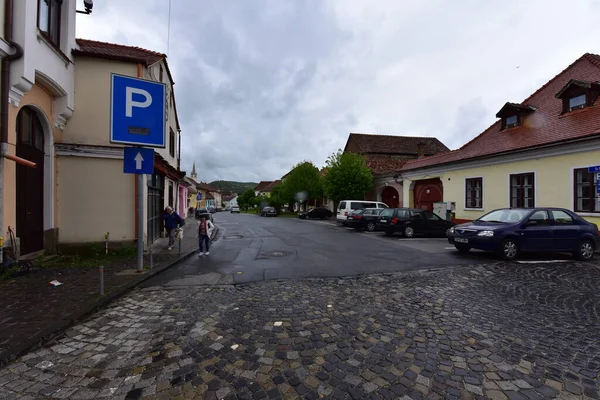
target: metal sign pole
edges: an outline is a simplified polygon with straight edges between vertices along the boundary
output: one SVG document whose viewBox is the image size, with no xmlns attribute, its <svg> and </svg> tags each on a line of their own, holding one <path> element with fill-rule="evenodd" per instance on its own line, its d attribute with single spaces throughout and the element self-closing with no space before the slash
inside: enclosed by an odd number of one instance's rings
<svg viewBox="0 0 600 400">
<path fill-rule="evenodd" d="M 143 243 L 143 230 L 144 226 L 143 219 L 143 196 L 144 174 L 136 174 L 137 180 L 137 229 L 138 233 L 137 244 L 137 272 L 143 272 L 143 252 L 144 248 Z"/>
</svg>

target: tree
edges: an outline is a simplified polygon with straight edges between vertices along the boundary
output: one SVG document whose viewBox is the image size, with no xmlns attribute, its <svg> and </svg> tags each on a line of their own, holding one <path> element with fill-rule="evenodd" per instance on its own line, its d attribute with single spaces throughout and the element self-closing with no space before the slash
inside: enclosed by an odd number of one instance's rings
<svg viewBox="0 0 600 400">
<path fill-rule="evenodd" d="M 287 203 L 288 203 L 288 199 L 285 194 L 284 191 L 285 188 L 283 183 L 278 185 L 273 188 L 270 195 L 268 199 L 268 204 L 276 209 L 278 213 L 280 212 L 282 207 Z"/>
<path fill-rule="evenodd" d="M 290 199 L 295 199 L 291 202 L 298 201 L 302 203 L 309 199 L 315 199 L 322 198 L 323 194 L 323 189 L 322 178 L 318 168 L 311 161 L 305 161 L 296 165 L 285 179 L 282 190 L 285 198 Z"/>
<path fill-rule="evenodd" d="M 238 203 L 239 207 L 243 210 L 247 210 L 249 207 L 254 205 L 255 199 L 255 191 L 252 189 L 248 189 L 240 195 L 238 197 Z"/>
<path fill-rule="evenodd" d="M 326 196 L 333 201 L 336 205 L 341 201 L 347 199 L 363 199 L 366 192 L 370 191 L 373 186 L 373 176 L 369 168 L 367 167 L 365 158 L 359 154 L 351 153 L 343 153 L 340 149 L 338 152 L 331 155 L 327 160 L 327 172 L 323 179 L 323 184 Z"/>
<path fill-rule="evenodd" d="M 259 195 L 254 197 L 254 200 L 253 205 L 258 207 L 257 212 L 259 212 L 266 206 L 268 199 L 268 197 L 263 194 L 259 194 Z"/>
</svg>

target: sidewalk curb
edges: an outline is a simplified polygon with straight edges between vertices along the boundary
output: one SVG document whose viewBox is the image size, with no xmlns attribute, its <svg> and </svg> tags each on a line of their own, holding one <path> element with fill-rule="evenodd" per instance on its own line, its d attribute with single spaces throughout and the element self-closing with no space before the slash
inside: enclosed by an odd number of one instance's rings
<svg viewBox="0 0 600 400">
<path fill-rule="evenodd" d="M 0 353 L 0 368 L 4 367 L 19 357 L 50 342 L 63 333 L 70 327 L 91 315 L 129 292 L 141 283 L 166 270 L 186 260 L 196 253 L 197 249 L 184 254 L 172 262 L 160 267 L 154 268 L 150 270 L 138 279 L 120 287 L 97 299 L 89 301 L 86 305 L 75 312 L 66 319 L 62 319 L 51 325 L 29 338 L 26 343 L 20 345 Z M 218 234 L 219 228 L 215 225 L 215 233 L 214 238 Z"/>
</svg>

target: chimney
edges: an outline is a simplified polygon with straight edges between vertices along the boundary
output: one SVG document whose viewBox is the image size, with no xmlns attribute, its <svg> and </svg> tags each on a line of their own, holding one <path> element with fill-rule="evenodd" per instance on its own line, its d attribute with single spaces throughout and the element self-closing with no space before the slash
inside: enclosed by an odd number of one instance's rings
<svg viewBox="0 0 600 400">
<path fill-rule="evenodd" d="M 420 142 L 417 144 L 418 156 L 417 158 L 421 158 L 425 156 L 425 143 L 421 142 Z"/>
</svg>

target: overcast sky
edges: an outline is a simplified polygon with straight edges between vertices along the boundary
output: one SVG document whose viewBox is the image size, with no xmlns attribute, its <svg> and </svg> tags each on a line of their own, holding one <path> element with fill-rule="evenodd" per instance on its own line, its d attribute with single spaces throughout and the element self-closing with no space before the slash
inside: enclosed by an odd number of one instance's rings
<svg viewBox="0 0 600 400">
<path fill-rule="evenodd" d="M 77 37 L 143 47 L 166 53 L 175 79 L 175 92 L 182 131 L 182 169 L 190 173 L 194 161 L 200 178 L 205 181 L 217 179 L 253 181 L 278 179 L 300 161 L 309 160 L 321 167 L 329 155 L 344 146 L 350 132 L 437 137 L 451 149 L 456 149 L 496 121 L 495 114 L 506 101 L 520 102 L 585 52 L 600 53 L 600 2 L 595 0 L 428 0 L 172 0 L 170 42 L 167 46 L 169 0 L 96 0 L 92 15 L 77 14 Z"/>
</svg>

